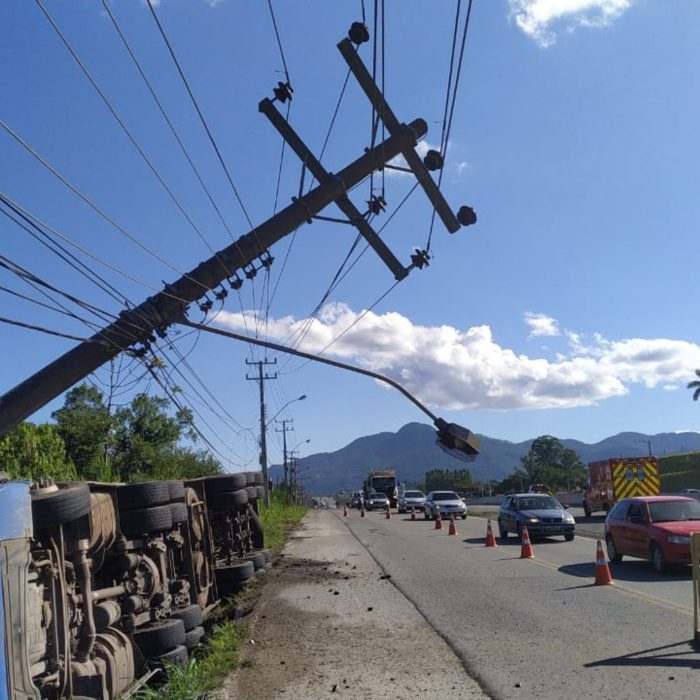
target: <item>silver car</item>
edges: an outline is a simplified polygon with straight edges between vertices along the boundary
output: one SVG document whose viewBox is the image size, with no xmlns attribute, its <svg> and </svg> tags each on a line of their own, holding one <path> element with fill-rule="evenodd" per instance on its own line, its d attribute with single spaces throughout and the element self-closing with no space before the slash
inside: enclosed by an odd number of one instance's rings
<svg viewBox="0 0 700 700">
<path fill-rule="evenodd" d="M 425 495 L 420 490 L 407 490 L 399 497 L 398 504 L 398 513 L 405 513 L 410 512 L 413 510 L 419 512 L 423 511 L 424 506 L 426 499 Z"/>
<path fill-rule="evenodd" d="M 458 516 L 463 519 L 467 519 L 467 509 L 466 505 L 459 495 L 452 491 L 433 491 L 427 495 L 424 505 L 424 515 L 425 519 L 435 519 L 439 510 L 441 517 Z"/>
<path fill-rule="evenodd" d="M 366 504 L 367 510 L 384 509 L 390 505 L 388 497 L 384 494 L 374 492 L 376 493 L 370 493 L 366 500 Z"/>
</svg>

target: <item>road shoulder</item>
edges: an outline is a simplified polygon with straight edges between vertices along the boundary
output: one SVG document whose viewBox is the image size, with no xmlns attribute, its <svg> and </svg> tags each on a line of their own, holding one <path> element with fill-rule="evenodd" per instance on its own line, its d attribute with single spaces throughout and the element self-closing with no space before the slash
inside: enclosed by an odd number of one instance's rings
<svg viewBox="0 0 700 700">
<path fill-rule="evenodd" d="M 444 640 L 434 631 L 415 607 L 392 584 L 334 511 L 314 510 L 308 513 L 299 529 L 295 532 L 262 588 L 250 628 L 251 639 L 243 654 L 241 668 L 217 695 L 221 698 L 308 700 L 327 698 L 331 692 L 346 699 L 385 698 L 413 698 L 418 692 L 447 699 L 479 699 L 488 697 L 468 675 L 460 661 Z"/>
</svg>

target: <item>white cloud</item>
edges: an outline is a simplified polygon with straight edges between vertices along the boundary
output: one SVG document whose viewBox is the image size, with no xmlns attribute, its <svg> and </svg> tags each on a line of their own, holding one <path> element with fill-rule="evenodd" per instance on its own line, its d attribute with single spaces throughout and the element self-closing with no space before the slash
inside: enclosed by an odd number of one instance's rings
<svg viewBox="0 0 700 700">
<path fill-rule="evenodd" d="M 544 314 L 540 314 L 531 312 L 526 312 L 524 316 L 524 320 L 531 330 L 530 337 L 545 336 L 557 336 L 561 335 L 558 325 L 556 320 Z"/>
<path fill-rule="evenodd" d="M 509 0 L 510 16 L 521 30 L 531 37 L 542 47 L 551 46 L 556 40 L 556 35 L 552 27 L 559 26 L 570 32 L 579 27 L 606 27 L 632 6 L 633 0 Z"/>
<path fill-rule="evenodd" d="M 379 315 L 369 312 L 324 353 L 386 375 L 400 383 L 425 403 L 448 410 L 475 409 L 540 409 L 588 406 L 612 397 L 625 395 L 633 385 L 667 389 L 672 386 L 685 386 L 694 369 L 700 366 L 700 346 L 682 340 L 634 338 L 612 341 L 595 334 L 587 345 L 576 333 L 567 332 L 568 351 L 552 359 L 531 357 L 501 346 L 495 341 L 490 326 L 483 325 L 461 330 L 452 326 L 420 326 L 395 311 Z M 319 353 L 361 315 L 340 302 L 325 306 L 318 318 L 312 321 L 300 349 L 312 353 Z M 306 324 L 306 320 L 288 316 L 268 321 L 269 339 L 283 342 Z M 216 324 L 240 331 L 245 328 L 242 314 L 222 311 L 217 318 Z"/>
</svg>

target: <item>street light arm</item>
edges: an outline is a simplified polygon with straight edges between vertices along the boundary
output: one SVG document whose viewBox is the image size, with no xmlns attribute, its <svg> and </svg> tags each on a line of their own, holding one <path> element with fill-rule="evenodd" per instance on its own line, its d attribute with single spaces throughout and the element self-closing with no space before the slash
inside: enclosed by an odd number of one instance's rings
<svg viewBox="0 0 700 700">
<path fill-rule="evenodd" d="M 388 384 L 399 391 L 435 422 L 439 420 L 430 410 L 398 383 L 383 375 L 348 364 L 314 355 L 282 345 L 236 333 L 219 329 L 193 322 L 185 318 L 179 318 L 178 323 L 191 328 L 258 345 L 281 352 L 298 356 L 313 361 L 322 363 L 368 376 Z"/>
<path fill-rule="evenodd" d="M 265 341 L 229 331 L 226 331 L 190 321 L 183 314 L 177 322 L 185 326 L 217 335 L 254 344 L 281 352 L 293 355 L 367 376 L 388 384 L 399 391 L 432 420 L 437 430 L 437 444 L 445 451 L 459 459 L 471 458 L 479 453 L 480 443 L 479 438 L 466 428 L 454 423 L 450 423 L 432 413 L 429 409 L 411 394 L 402 386 L 393 380 L 383 375 L 348 364 L 314 355 L 269 341 Z"/>
</svg>

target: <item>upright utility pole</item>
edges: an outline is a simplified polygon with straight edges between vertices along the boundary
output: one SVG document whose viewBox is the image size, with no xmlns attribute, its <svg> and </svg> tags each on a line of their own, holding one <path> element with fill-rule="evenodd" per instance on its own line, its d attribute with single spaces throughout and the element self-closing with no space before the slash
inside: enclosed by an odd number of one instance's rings
<svg viewBox="0 0 700 700">
<path fill-rule="evenodd" d="M 276 422 L 281 423 L 283 427 L 281 430 L 275 429 L 276 432 L 281 432 L 283 435 L 283 456 L 284 482 L 284 488 L 286 493 L 289 494 L 288 465 L 287 445 L 286 436 L 287 433 L 294 429 L 286 426 L 288 423 L 292 423 L 294 419 L 284 419 Z"/>
<path fill-rule="evenodd" d="M 276 365 L 276 359 L 273 361 L 263 360 L 255 362 L 246 360 L 247 365 L 258 365 L 258 376 L 251 377 L 246 375 L 247 380 L 257 381 L 259 383 L 260 405 L 260 460 L 265 492 L 265 502 L 268 507 L 270 503 L 266 444 L 266 423 L 264 393 L 264 384 L 265 380 L 276 379 L 278 375 L 269 375 L 263 372 L 263 367 L 267 365 Z"/>
</svg>

